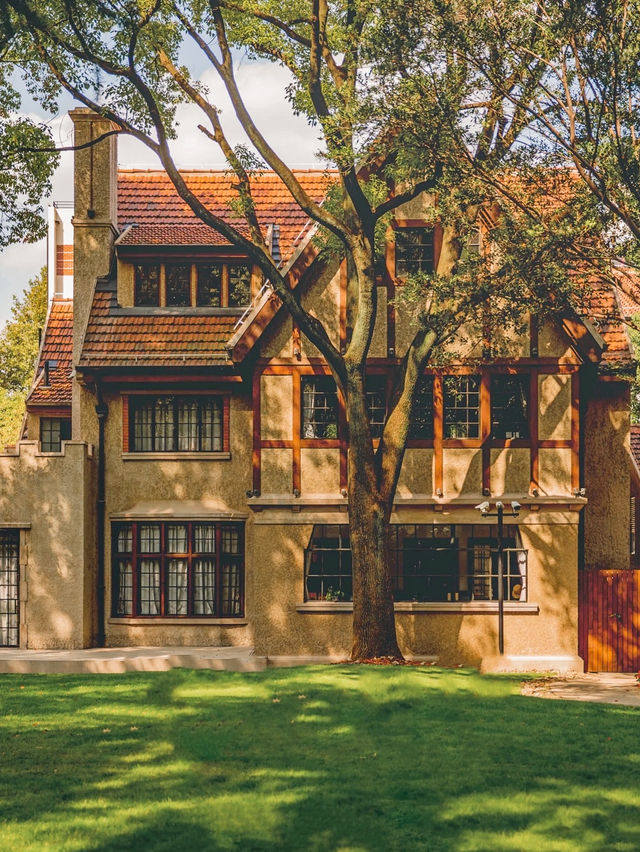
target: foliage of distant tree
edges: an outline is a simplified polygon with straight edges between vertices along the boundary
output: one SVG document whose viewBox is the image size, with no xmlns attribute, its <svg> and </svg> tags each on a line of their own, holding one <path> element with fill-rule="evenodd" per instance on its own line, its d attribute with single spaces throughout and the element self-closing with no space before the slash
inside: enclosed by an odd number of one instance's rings
<svg viewBox="0 0 640 852">
<path fill-rule="evenodd" d="M 530 153 L 531 127 L 547 72 L 548 35 L 540 23 L 541 7 L 520 2 L 488 4 L 485 0 L 443 3 L 438 0 L 262 0 L 5 0 L 2 20 L 7 39 L 6 59 L 29 78 L 33 93 L 51 107 L 57 86 L 153 150 L 179 193 L 196 215 L 254 260 L 302 332 L 324 356 L 344 397 L 349 433 L 348 492 L 354 590 L 354 658 L 398 654 L 387 543 L 390 518 L 411 422 L 417 384 L 423 371 L 464 323 L 507 329 L 519 323 L 525 310 L 539 314 L 568 307 L 575 299 L 576 279 L 566 274 L 569 266 L 601 265 L 595 239 L 608 208 L 576 184 L 569 199 L 563 173 L 548 174 L 546 152 Z M 417 328 L 406 355 L 396 363 L 391 397 L 381 440 L 373 444 L 366 402 L 365 376 L 376 316 L 378 254 L 396 210 L 427 192 L 432 201 L 426 217 L 442 224 L 442 247 L 434 273 L 411 276 L 406 286 Z M 327 263 L 346 258 L 350 338 L 342 353 L 321 321 L 309 313 L 270 253 L 267 238 L 257 217 L 249 176 L 265 166 L 277 172 L 298 205 L 317 226 L 316 243 Z M 310 198 L 250 115 L 235 77 L 238 57 L 278 63 L 290 70 L 292 81 L 285 95 L 295 113 L 305 115 L 322 136 L 325 160 L 337 170 L 338 182 L 323 205 Z M 239 193 L 232 212 L 243 215 L 242 229 L 210 211 L 188 187 L 171 157 L 177 107 L 185 102 L 197 108 L 196 128 L 224 153 Z M 225 116 L 200 78 L 204 65 L 222 83 L 251 147 L 232 147 L 225 129 Z M 486 232 L 484 253 L 467 252 L 468 239 L 482 216 L 494 210 L 500 198 L 500 223 Z"/>
<path fill-rule="evenodd" d="M 30 281 L 20 297 L 14 295 L 11 311 L 11 316 L 0 333 L 0 449 L 9 443 L 14 443 L 18 438 L 24 411 L 24 402 L 32 381 L 39 348 L 39 335 L 44 326 L 47 309 L 47 268 L 43 268 L 37 276 Z"/>
</svg>

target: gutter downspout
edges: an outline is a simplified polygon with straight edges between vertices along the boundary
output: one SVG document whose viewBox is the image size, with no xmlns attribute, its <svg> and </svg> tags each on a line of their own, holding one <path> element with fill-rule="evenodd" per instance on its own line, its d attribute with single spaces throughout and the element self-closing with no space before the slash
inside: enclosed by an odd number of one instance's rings
<svg viewBox="0 0 640 852">
<path fill-rule="evenodd" d="M 105 426 L 109 408 L 102 398 L 102 390 L 98 382 L 96 388 L 97 403 L 95 408 L 98 419 L 98 456 L 96 518 L 97 527 L 96 532 L 97 555 L 96 592 L 97 626 L 96 635 L 96 647 L 105 647 L 105 510 L 106 506 L 105 495 Z"/>
</svg>

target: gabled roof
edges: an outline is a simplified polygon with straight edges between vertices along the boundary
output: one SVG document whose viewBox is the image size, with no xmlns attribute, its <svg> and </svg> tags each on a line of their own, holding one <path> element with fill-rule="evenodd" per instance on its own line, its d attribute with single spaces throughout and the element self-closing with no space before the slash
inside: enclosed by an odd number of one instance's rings
<svg viewBox="0 0 640 852">
<path fill-rule="evenodd" d="M 119 245 L 224 245 L 225 241 L 217 232 L 203 225 L 177 193 L 166 173 L 162 171 L 119 170 L 118 176 L 118 226 L 121 231 L 130 225 L 134 225 L 122 239 Z M 307 227 L 308 218 L 294 200 L 278 176 L 268 170 L 251 176 L 251 186 L 258 219 L 264 228 L 275 224 L 279 226 L 279 246 L 281 256 L 286 259 L 292 254 Z M 187 185 L 207 208 L 246 234 L 247 228 L 245 220 L 234 211 L 233 206 L 239 198 L 236 179 L 230 171 L 181 171 Z M 335 182 L 336 174 L 330 170 L 293 170 L 298 181 L 310 197 L 319 202 L 325 197 L 328 187 Z"/>
<path fill-rule="evenodd" d="M 157 309 L 149 311 L 119 308 L 116 298 L 116 282 L 105 279 L 98 279 L 85 335 L 78 368 L 102 367 L 115 368 L 122 366 L 169 367 L 217 366 L 227 364 L 226 346 L 237 320 L 236 316 L 209 315 L 205 313 L 178 314 L 169 310 Z"/>
<path fill-rule="evenodd" d="M 51 406 L 58 407 L 71 405 L 72 388 L 71 377 L 73 341 L 73 304 L 71 300 L 54 300 L 50 306 L 46 322 L 33 385 L 26 402 L 28 407 L 35 406 Z M 49 369 L 49 384 L 45 385 L 45 361 L 57 363 Z"/>
</svg>

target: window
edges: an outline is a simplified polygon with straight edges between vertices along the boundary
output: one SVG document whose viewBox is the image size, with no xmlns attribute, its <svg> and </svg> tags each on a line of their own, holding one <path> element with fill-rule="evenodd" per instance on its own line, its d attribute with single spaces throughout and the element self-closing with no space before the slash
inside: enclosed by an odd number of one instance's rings
<svg viewBox="0 0 640 852">
<path fill-rule="evenodd" d="M 137 306 L 158 306 L 160 297 L 160 264 L 141 264 L 135 266 L 135 287 L 134 304 Z"/>
<path fill-rule="evenodd" d="M 528 418 L 530 377 L 526 375 L 493 375 L 491 379 L 491 411 L 492 437 L 498 439 L 523 439 L 529 437 Z"/>
<path fill-rule="evenodd" d="M 498 600 L 497 559 L 497 528 L 486 525 L 409 524 L 390 526 L 389 545 L 394 599 L 399 602 L 462 602 L 476 600 Z M 348 525 L 315 525 L 305 555 L 305 600 L 346 601 L 352 600 L 351 556 Z M 503 539 L 504 600 L 527 602 L 527 551 L 522 548 L 517 527 L 509 528 L 509 537 Z"/>
<path fill-rule="evenodd" d="M 387 380 L 385 375 L 368 375 L 366 378 L 366 399 L 372 437 L 377 440 L 382 436 L 386 415 L 386 390 Z"/>
<path fill-rule="evenodd" d="M 155 307 L 162 305 L 169 307 L 245 308 L 251 303 L 252 291 L 252 266 L 246 262 L 238 261 L 215 261 L 200 263 L 182 262 L 151 263 L 137 264 L 135 270 L 134 306 Z"/>
<path fill-rule="evenodd" d="M 223 421 L 223 401 L 221 397 L 169 396 L 150 397 L 130 397 L 130 424 L 129 447 L 132 452 L 216 452 L 224 450 Z"/>
<path fill-rule="evenodd" d="M 395 268 L 396 276 L 403 277 L 418 273 L 432 273 L 434 268 L 434 252 L 433 229 L 427 228 L 398 228 L 395 233 Z"/>
<path fill-rule="evenodd" d="M 40 439 L 42 452 L 60 452 L 62 448 L 62 441 L 66 441 L 71 439 L 71 420 L 66 418 L 52 418 L 42 417 L 40 420 Z"/>
<path fill-rule="evenodd" d="M 238 617 L 243 616 L 244 562 L 243 525 L 223 522 L 140 522 L 113 525 L 113 616 Z"/>
<path fill-rule="evenodd" d="M 480 418 L 479 407 L 480 377 L 476 375 L 464 375 L 460 376 L 445 376 L 443 381 L 444 399 L 444 438 L 469 438 L 473 439 L 479 437 Z"/>
<path fill-rule="evenodd" d="M 331 376 L 313 377 L 303 376 L 301 380 L 302 409 L 301 414 L 301 438 L 306 439 L 338 439 L 338 405 L 337 392 L 334 380 Z"/>
<path fill-rule="evenodd" d="M 0 530 L 0 646 L 9 647 L 19 647 L 19 530 Z"/>
<path fill-rule="evenodd" d="M 428 440 L 433 439 L 434 434 L 433 401 L 433 377 L 428 375 L 423 375 L 418 382 L 416 389 L 411 421 L 409 432 L 409 439 L 418 440 Z"/>
<path fill-rule="evenodd" d="M 167 264 L 165 267 L 166 285 L 166 302 L 167 306 L 188 306 L 191 304 L 190 291 L 190 283 L 191 267 L 187 264 Z"/>
</svg>

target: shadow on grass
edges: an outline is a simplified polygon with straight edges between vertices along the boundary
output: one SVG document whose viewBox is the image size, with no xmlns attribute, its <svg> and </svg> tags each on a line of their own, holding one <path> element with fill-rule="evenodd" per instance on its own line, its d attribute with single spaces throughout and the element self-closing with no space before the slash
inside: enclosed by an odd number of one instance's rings
<svg viewBox="0 0 640 852">
<path fill-rule="evenodd" d="M 118 850 L 410 850 L 569 850 L 579 852 L 640 849 L 640 817 L 638 711 L 632 708 L 538 700 L 519 696 L 513 680 L 480 677 L 474 673 L 401 668 L 327 667 L 240 674 L 185 671 L 102 677 L 4 676 L 0 681 L 3 716 L 0 755 L 5 771 L 0 776 L 0 847 L 13 849 Z"/>
</svg>

